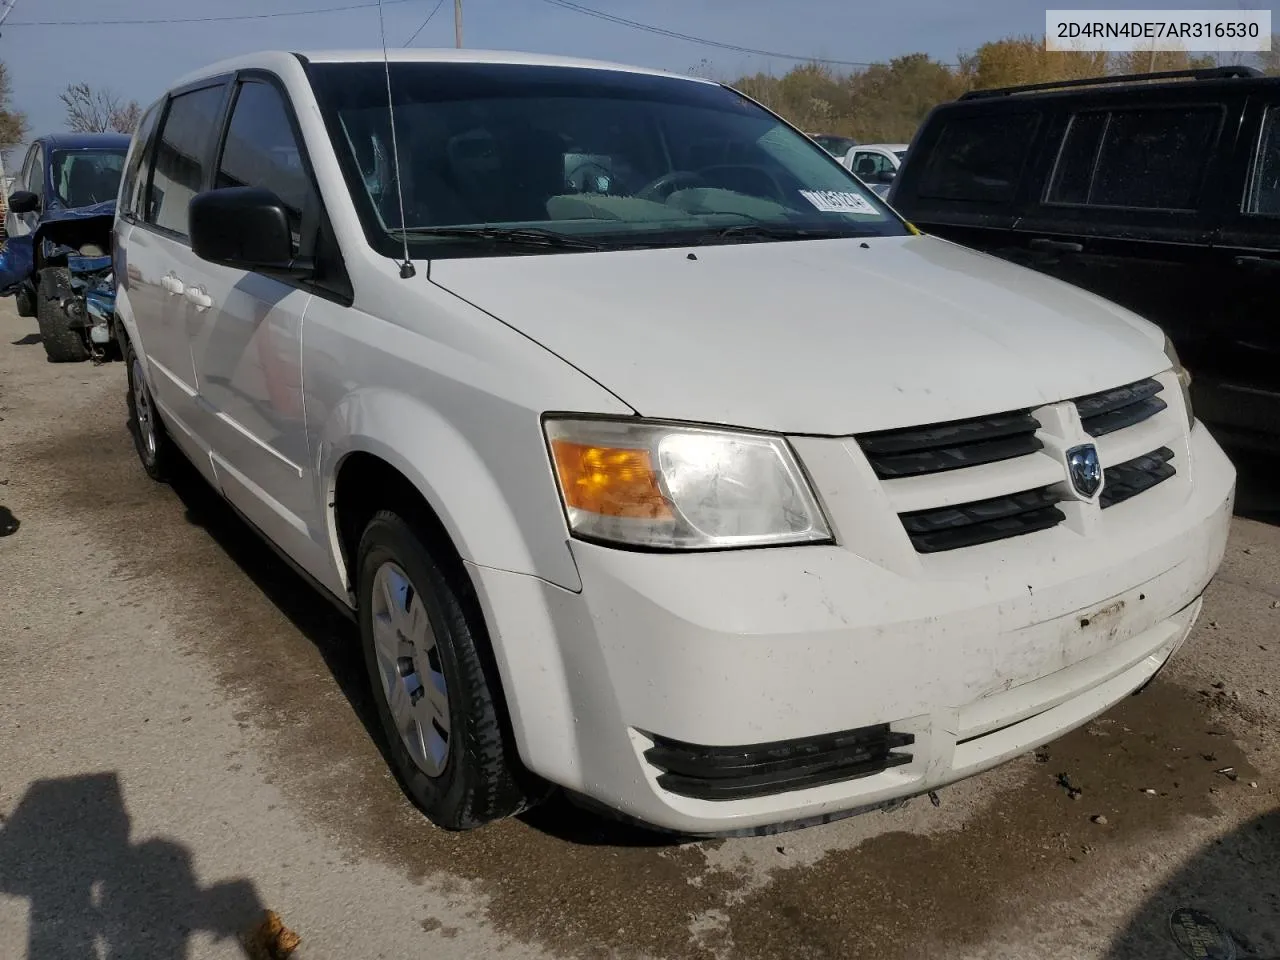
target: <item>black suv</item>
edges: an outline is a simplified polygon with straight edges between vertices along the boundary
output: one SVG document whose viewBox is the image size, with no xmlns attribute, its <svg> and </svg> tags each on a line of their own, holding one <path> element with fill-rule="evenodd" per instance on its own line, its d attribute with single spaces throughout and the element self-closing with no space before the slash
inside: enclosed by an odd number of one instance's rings
<svg viewBox="0 0 1280 960">
<path fill-rule="evenodd" d="M 1280 448 L 1280 78 L 1267 78 L 1248 68 L 1219 68 L 976 91 L 934 109 L 920 127 L 888 199 L 922 230 L 1029 266 L 1097 293 L 1157 323 L 1166 331 L 1192 375 L 1196 414 L 1227 441 Z"/>
</svg>

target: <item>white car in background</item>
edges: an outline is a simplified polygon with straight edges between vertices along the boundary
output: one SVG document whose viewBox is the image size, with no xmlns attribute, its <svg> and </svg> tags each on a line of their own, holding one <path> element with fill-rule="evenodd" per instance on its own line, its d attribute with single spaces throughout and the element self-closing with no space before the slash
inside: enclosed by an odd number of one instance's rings
<svg viewBox="0 0 1280 960">
<path fill-rule="evenodd" d="M 716 82 L 615 65 L 505 52 L 400 50 L 253 55 L 194 72 L 144 113 L 127 164 L 115 221 L 119 324 L 129 373 L 131 428 L 144 469 L 158 480 L 181 454 L 318 588 L 355 620 L 390 760 L 406 794 L 439 825 L 460 830 L 511 814 L 544 796 L 548 782 L 651 825 L 712 835 L 823 819 L 931 790 L 1009 759 L 1084 723 L 1148 682 L 1188 635 L 1224 551 L 1234 492 L 1234 468 L 1190 410 L 1184 372 L 1160 329 L 1118 306 L 1041 274 L 916 232 L 852 175 L 779 118 Z"/>
<path fill-rule="evenodd" d="M 860 144 L 848 150 L 842 160 L 843 165 L 861 179 L 881 198 L 885 197 L 906 155 L 909 144 Z"/>
</svg>

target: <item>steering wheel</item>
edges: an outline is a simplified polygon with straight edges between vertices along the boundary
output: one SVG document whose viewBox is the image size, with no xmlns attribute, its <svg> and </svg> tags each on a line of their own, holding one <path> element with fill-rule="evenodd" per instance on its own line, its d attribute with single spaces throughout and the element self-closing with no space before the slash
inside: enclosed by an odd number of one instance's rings
<svg viewBox="0 0 1280 960">
<path fill-rule="evenodd" d="M 569 186 L 578 193 L 610 193 L 615 180 L 610 171 L 600 164 L 593 162 L 587 162 L 580 165 L 566 178 Z M 597 189 L 603 182 L 604 190 Z"/>
<path fill-rule="evenodd" d="M 699 173 L 685 170 L 673 170 L 653 180 L 634 195 L 639 198 L 652 201 L 663 202 L 673 193 L 683 186 L 694 186 L 704 183 L 703 177 Z"/>
</svg>

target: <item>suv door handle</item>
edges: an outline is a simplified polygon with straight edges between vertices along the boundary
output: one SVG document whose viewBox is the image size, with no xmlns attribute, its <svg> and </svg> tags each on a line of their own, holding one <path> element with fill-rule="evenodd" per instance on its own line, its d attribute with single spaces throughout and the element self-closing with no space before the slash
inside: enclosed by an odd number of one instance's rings
<svg viewBox="0 0 1280 960">
<path fill-rule="evenodd" d="M 1235 261 L 1236 266 L 1249 267 L 1266 270 L 1280 270 L 1280 258 L 1271 258 L 1260 256 L 1236 256 Z"/>
<path fill-rule="evenodd" d="M 1056 240 L 1047 238 L 1032 238 L 1029 243 L 1030 249 L 1037 251 L 1056 252 L 1079 253 L 1083 250 L 1082 244 L 1076 242 Z"/>
<path fill-rule="evenodd" d="M 198 309 L 202 311 L 211 307 L 214 302 L 202 286 L 188 286 L 185 291 L 186 299 Z"/>
<path fill-rule="evenodd" d="M 164 276 L 161 280 L 161 287 L 171 295 L 179 295 L 183 293 L 185 289 L 183 281 L 172 274 Z"/>
</svg>

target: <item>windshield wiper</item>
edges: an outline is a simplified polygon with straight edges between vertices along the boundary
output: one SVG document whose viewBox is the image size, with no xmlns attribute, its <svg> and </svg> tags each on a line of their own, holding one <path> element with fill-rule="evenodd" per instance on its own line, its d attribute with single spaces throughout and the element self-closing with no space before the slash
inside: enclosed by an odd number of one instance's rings
<svg viewBox="0 0 1280 960">
<path fill-rule="evenodd" d="M 395 235 L 405 234 L 411 237 L 437 237 L 445 239 L 482 242 L 531 248 L 556 249 L 603 250 L 603 245 L 590 239 L 566 235 L 551 231 L 533 228 L 471 227 L 413 227 L 402 230 L 389 231 Z"/>
<path fill-rule="evenodd" d="M 725 227 L 708 233 L 702 238 L 702 243 L 739 239 L 750 241 L 856 238 L 861 237 L 878 236 L 875 231 L 852 231 L 845 229 L 827 229 L 780 225 L 761 224 L 741 224 Z"/>
</svg>

